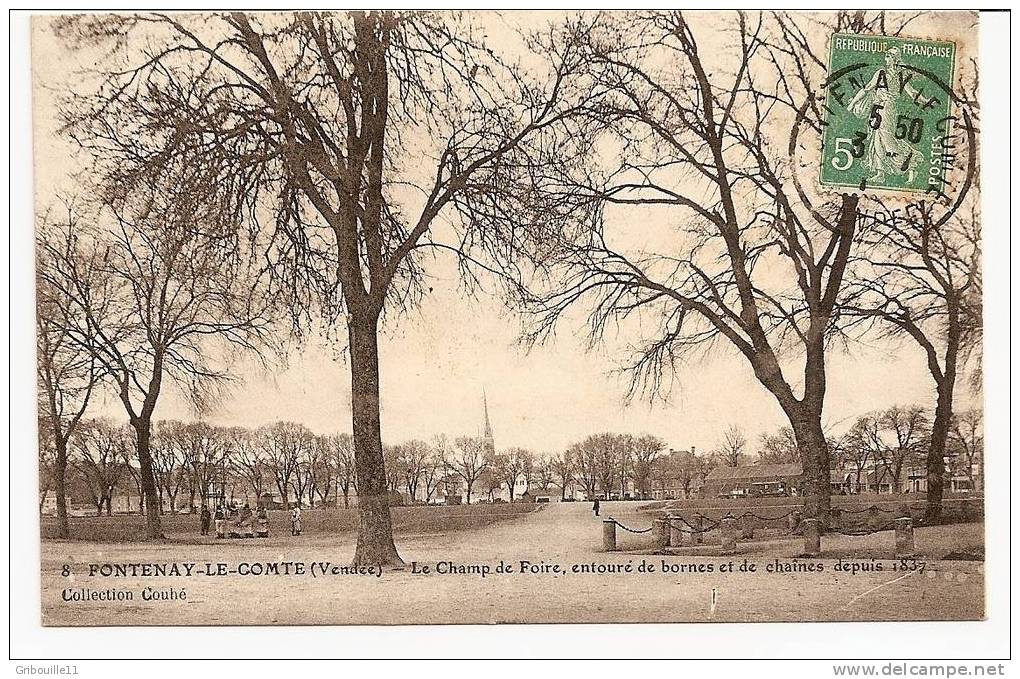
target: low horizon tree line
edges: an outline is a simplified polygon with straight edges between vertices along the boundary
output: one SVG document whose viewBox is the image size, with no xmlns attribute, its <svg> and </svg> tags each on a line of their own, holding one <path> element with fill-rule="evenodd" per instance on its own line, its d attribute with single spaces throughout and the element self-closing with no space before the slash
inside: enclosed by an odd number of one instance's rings
<svg viewBox="0 0 1020 679">
<path fill-rule="evenodd" d="M 652 499 L 654 483 L 682 490 L 684 498 L 693 496 L 714 467 L 800 463 L 797 445 L 788 427 L 760 435 L 754 456 L 745 452 L 749 443 L 739 427 L 731 424 L 722 435 L 719 448 L 700 454 L 693 449 L 666 451 L 666 443 L 656 436 L 604 432 L 589 436 L 557 453 L 541 454 L 517 446 L 493 452 L 483 437 L 463 436 L 449 440 L 444 434 L 385 446 L 389 490 L 412 504 L 432 504 L 464 491 L 466 501 L 519 501 L 524 491 L 557 489 L 562 501 L 579 489 L 587 497 Z M 299 423 L 280 421 L 254 428 L 213 425 L 203 421 L 185 422 L 171 419 L 155 421 L 152 446 L 159 512 L 196 511 L 199 506 L 240 488 L 242 497 L 276 496 L 283 507 L 350 506 L 357 489 L 352 437 L 348 434 L 317 434 Z M 844 433 L 830 441 L 834 467 L 855 477 L 850 492 L 876 492 L 883 486 L 895 493 L 905 491 L 905 473 L 925 467 L 932 415 L 918 405 L 894 406 L 860 415 Z M 105 417 L 82 419 L 69 441 L 70 478 L 66 482 L 100 515 L 111 516 L 115 492 L 130 481 L 138 504 L 130 510 L 144 513 L 144 497 L 131 427 Z M 982 491 L 983 435 L 981 409 L 961 411 L 953 420 L 948 447 L 948 474 L 965 476 L 972 490 Z M 40 511 L 55 486 L 53 441 L 40 442 Z"/>
<path fill-rule="evenodd" d="M 861 486 L 867 491 L 879 485 L 888 485 L 894 493 L 904 490 L 905 473 L 924 468 L 926 481 L 932 429 L 935 425 L 935 412 L 918 404 L 896 405 L 859 415 L 846 430 L 837 436 L 827 432 L 828 446 L 832 452 L 830 462 L 832 469 L 854 472 L 855 486 Z M 738 425 L 731 425 L 723 434 L 719 446 L 696 460 L 687 460 L 682 466 L 700 473 L 702 481 L 709 469 L 721 466 L 733 467 L 751 465 L 802 463 L 793 430 L 784 426 L 773 432 L 761 433 L 754 453 L 749 453 L 749 443 Z M 948 437 L 943 453 L 943 486 L 952 476 L 963 475 L 971 488 L 981 492 L 983 470 L 983 416 L 981 408 L 970 408 L 954 414 L 950 420 Z M 869 471 L 873 475 L 874 481 L 867 481 Z"/>
</svg>

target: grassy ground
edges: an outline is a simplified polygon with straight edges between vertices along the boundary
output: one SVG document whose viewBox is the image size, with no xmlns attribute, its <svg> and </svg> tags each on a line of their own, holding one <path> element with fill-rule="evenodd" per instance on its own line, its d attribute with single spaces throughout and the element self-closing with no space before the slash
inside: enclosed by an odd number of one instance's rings
<svg viewBox="0 0 1020 679">
<path fill-rule="evenodd" d="M 348 564 L 354 552 L 355 533 L 310 533 L 297 537 L 276 533 L 266 540 L 110 544 L 51 540 L 42 544 L 42 618 L 46 625 L 344 624 L 479 623 L 506 622 L 617 622 L 875 620 L 974 620 L 984 616 L 984 565 L 980 561 L 944 559 L 947 554 L 983 544 L 981 523 L 917 529 L 918 561 L 905 566 L 893 556 L 892 532 L 857 538 L 824 536 L 822 559 L 800 559 L 798 539 L 783 539 L 740 544 L 737 556 L 720 557 L 716 547 L 698 554 L 650 555 L 651 534 L 620 533 L 620 552 L 602 552 L 602 519 L 609 516 L 640 529 L 650 525 L 650 516 L 633 503 L 607 502 L 598 520 L 585 504 L 557 504 L 476 527 L 430 534 L 398 532 L 398 548 L 408 567 L 376 574 L 244 576 L 238 571 L 253 564 L 286 562 Z M 89 564 L 165 564 L 182 562 L 224 564 L 230 575 L 182 577 L 90 577 Z M 83 589 L 134 592 L 131 602 L 65 601 L 64 592 Z M 142 589 L 186 591 L 186 599 L 150 602 L 141 598 Z M 453 574 L 435 572 L 445 564 L 471 569 Z M 512 567 L 511 573 L 497 573 L 501 561 Z"/>
<path fill-rule="evenodd" d="M 474 529 L 534 511 L 544 506 L 532 503 L 456 506 L 424 506 L 396 507 L 391 510 L 394 532 L 399 535 L 438 533 Z M 141 541 L 144 536 L 144 516 L 132 514 L 94 517 L 70 517 L 69 522 L 71 539 L 90 542 L 122 542 Z M 356 531 L 358 524 L 357 508 L 306 509 L 302 513 L 302 530 L 307 535 L 338 535 Z M 195 514 L 167 514 L 162 517 L 163 533 L 172 541 L 201 542 L 206 540 L 199 535 L 199 516 Z M 289 511 L 269 511 L 271 533 L 289 533 L 290 527 Z M 44 517 L 42 524 L 42 536 L 44 540 L 56 539 L 56 520 L 52 517 Z"/>
</svg>

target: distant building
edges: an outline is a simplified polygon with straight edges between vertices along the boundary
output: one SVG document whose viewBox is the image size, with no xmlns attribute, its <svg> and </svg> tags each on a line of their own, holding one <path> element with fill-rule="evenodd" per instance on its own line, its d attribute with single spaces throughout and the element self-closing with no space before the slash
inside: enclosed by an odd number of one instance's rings
<svg viewBox="0 0 1020 679">
<path fill-rule="evenodd" d="M 41 508 L 41 513 L 45 515 L 56 515 L 57 511 L 57 496 L 49 493 L 43 500 Z M 70 495 L 65 495 L 66 508 L 70 509 L 72 505 L 72 499 Z"/>
<path fill-rule="evenodd" d="M 675 475 L 670 475 L 651 479 L 651 492 L 652 498 L 657 500 L 670 499 L 685 499 L 689 497 L 697 497 L 701 488 L 701 484 L 700 480 L 693 480 L 685 487 L 684 480 Z"/>
<path fill-rule="evenodd" d="M 799 495 L 803 476 L 801 464 L 766 464 L 732 467 L 718 467 L 712 470 L 706 475 L 702 493 L 703 497 L 734 496 L 770 496 Z"/>
<path fill-rule="evenodd" d="M 847 465 L 833 469 L 832 474 L 832 492 L 843 494 L 854 494 L 871 493 L 882 494 L 905 493 L 927 493 L 927 468 L 917 463 L 904 465 L 897 481 L 888 466 L 872 460 L 859 470 L 855 467 Z M 974 492 L 973 484 L 965 469 L 959 469 L 953 463 L 951 456 L 947 454 L 945 462 L 947 476 L 944 491 L 958 493 Z M 971 473 L 977 478 L 978 464 Z"/>
<path fill-rule="evenodd" d="M 537 503 L 551 503 L 560 502 L 563 498 L 562 490 L 557 486 L 551 485 L 545 488 L 531 488 L 525 492 Z"/>
<path fill-rule="evenodd" d="M 653 464 L 653 471 L 650 481 L 650 491 L 652 499 L 660 500 L 681 499 L 700 497 L 704 479 L 690 463 L 698 460 L 695 447 L 691 445 L 690 449 L 676 449 L 670 448 L 666 454 L 656 459 Z"/>
</svg>

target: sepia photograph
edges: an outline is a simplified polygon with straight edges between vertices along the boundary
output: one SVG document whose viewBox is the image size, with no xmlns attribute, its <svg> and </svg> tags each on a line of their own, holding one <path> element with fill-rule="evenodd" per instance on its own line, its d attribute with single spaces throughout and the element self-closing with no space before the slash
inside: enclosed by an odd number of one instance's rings
<svg viewBox="0 0 1020 679">
<path fill-rule="evenodd" d="M 366 11 L 141 11 L 41 14 L 31 16 L 31 139 L 34 191 L 34 292 L 36 393 L 37 429 L 38 504 L 17 511 L 39 515 L 39 619 L 42 627 L 241 626 L 984 621 L 990 598 L 1006 595 L 986 581 L 981 89 L 982 23 L 996 19 L 975 11 L 785 10 Z"/>
</svg>

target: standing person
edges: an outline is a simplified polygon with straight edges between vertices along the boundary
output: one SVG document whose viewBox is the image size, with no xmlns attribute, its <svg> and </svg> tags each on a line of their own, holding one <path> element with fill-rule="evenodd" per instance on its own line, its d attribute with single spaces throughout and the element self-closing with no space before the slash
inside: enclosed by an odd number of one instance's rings
<svg viewBox="0 0 1020 679">
<path fill-rule="evenodd" d="M 200 524 L 201 527 L 200 534 L 204 536 L 208 536 L 211 519 L 211 515 L 207 505 L 203 504 L 201 509 Z"/>
<path fill-rule="evenodd" d="M 296 536 L 301 534 L 302 527 L 301 524 L 301 510 L 299 506 L 295 506 L 292 511 L 291 515 L 292 527 L 292 535 Z"/>
<path fill-rule="evenodd" d="M 598 517 L 600 513 L 600 499 L 596 496 L 594 500 L 592 510 L 595 517 Z"/>
<path fill-rule="evenodd" d="M 215 529 L 217 538 L 225 538 L 226 511 L 224 506 L 221 502 L 217 507 L 215 515 Z"/>
<path fill-rule="evenodd" d="M 239 517 L 237 523 L 241 537 L 254 537 L 253 520 L 253 513 L 249 505 L 246 501 L 239 513 Z"/>
</svg>

